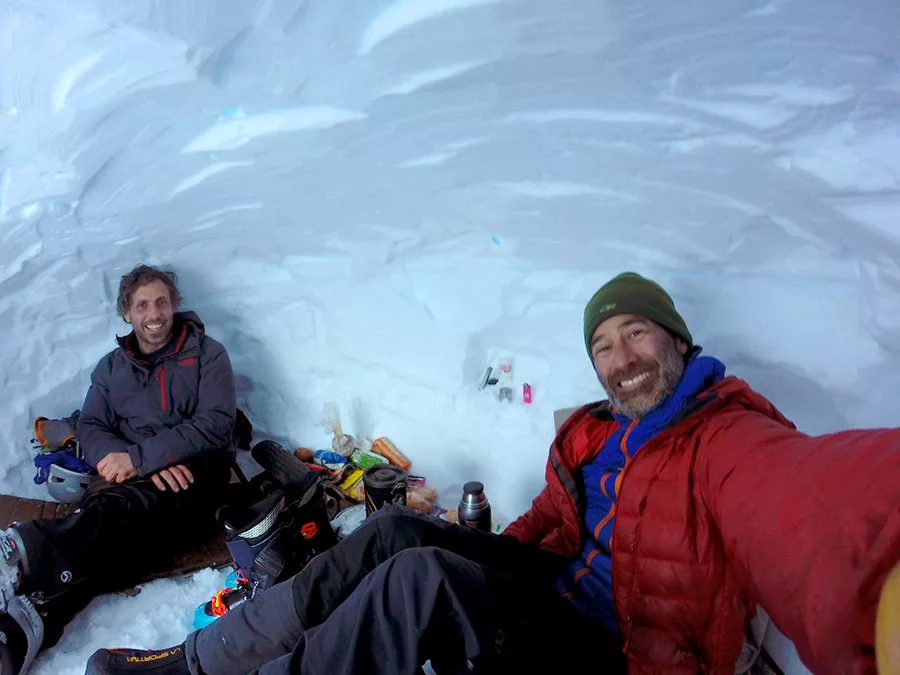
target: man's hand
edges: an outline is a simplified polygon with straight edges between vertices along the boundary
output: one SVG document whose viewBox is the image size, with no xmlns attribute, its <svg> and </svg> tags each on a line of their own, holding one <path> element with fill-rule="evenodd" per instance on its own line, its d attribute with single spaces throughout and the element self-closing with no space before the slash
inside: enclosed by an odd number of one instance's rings
<svg viewBox="0 0 900 675">
<path fill-rule="evenodd" d="M 166 484 L 176 493 L 183 489 L 187 489 L 194 481 L 193 475 L 185 465 L 174 465 L 151 475 L 151 479 L 156 487 L 161 491 L 166 491 Z"/>
<path fill-rule="evenodd" d="M 137 472 L 133 465 L 128 452 L 111 452 L 98 462 L 97 469 L 98 473 L 106 480 L 111 483 L 121 483 L 136 476 Z"/>
</svg>

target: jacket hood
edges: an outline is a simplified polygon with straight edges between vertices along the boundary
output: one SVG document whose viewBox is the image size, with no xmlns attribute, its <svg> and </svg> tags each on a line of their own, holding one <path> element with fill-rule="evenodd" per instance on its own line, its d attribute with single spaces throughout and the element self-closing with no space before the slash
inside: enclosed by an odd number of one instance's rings
<svg viewBox="0 0 900 675">
<path fill-rule="evenodd" d="M 180 324 L 187 325 L 192 328 L 195 335 L 200 336 L 205 334 L 205 325 L 195 312 L 191 311 L 186 311 L 182 312 L 176 312 L 173 316 L 173 326 L 176 327 Z"/>
</svg>

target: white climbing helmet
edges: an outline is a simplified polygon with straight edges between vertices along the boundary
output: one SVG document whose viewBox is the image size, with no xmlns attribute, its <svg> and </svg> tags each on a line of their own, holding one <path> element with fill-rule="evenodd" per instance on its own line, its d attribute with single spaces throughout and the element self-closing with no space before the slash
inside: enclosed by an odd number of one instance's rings
<svg viewBox="0 0 900 675">
<path fill-rule="evenodd" d="M 48 491 L 53 498 L 60 502 L 69 503 L 76 503 L 80 501 L 91 483 L 99 477 L 65 468 L 58 464 L 52 464 L 49 469 L 49 476 L 47 482 Z"/>
</svg>

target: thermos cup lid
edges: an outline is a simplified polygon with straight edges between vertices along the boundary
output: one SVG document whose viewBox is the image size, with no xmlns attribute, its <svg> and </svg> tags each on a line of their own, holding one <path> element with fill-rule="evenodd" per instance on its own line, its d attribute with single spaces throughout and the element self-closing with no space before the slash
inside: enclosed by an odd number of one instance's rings
<svg viewBox="0 0 900 675">
<path fill-rule="evenodd" d="M 395 466 L 382 464 L 370 467 L 366 469 L 363 476 L 364 484 L 367 486 L 375 489 L 380 488 L 388 488 L 401 481 L 405 481 L 407 476 L 406 472 L 400 468 Z"/>
<path fill-rule="evenodd" d="M 460 501 L 460 510 L 466 512 L 477 512 L 485 510 L 489 508 L 489 504 L 487 498 L 484 493 L 484 487 L 482 483 L 477 481 L 466 482 L 463 488 L 463 494 Z"/>
<path fill-rule="evenodd" d="M 471 481 L 466 483 L 463 488 L 463 494 L 469 494 L 476 495 L 483 494 L 484 488 L 483 484 L 478 481 Z"/>
</svg>

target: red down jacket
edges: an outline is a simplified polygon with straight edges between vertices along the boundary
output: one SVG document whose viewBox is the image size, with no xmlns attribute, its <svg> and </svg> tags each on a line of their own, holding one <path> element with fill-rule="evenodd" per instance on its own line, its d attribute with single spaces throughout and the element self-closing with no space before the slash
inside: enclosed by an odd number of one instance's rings
<svg viewBox="0 0 900 675">
<path fill-rule="evenodd" d="M 874 620 L 879 592 L 890 569 L 900 558 L 900 429 L 854 430 L 814 438 L 799 432 L 765 399 L 736 377 L 728 377 L 702 393 L 681 419 L 649 441 L 624 468 L 615 525 L 612 554 L 613 586 L 617 614 L 631 673 L 733 673 L 745 627 L 757 603 L 763 606 L 781 631 L 794 642 L 804 663 L 816 674 L 874 673 Z M 617 425 L 602 403 L 583 407 L 562 426 L 552 446 L 546 470 L 547 484 L 529 510 L 506 529 L 505 533 L 563 555 L 574 556 L 581 550 L 583 533 L 580 467 L 595 456 Z"/>
</svg>

